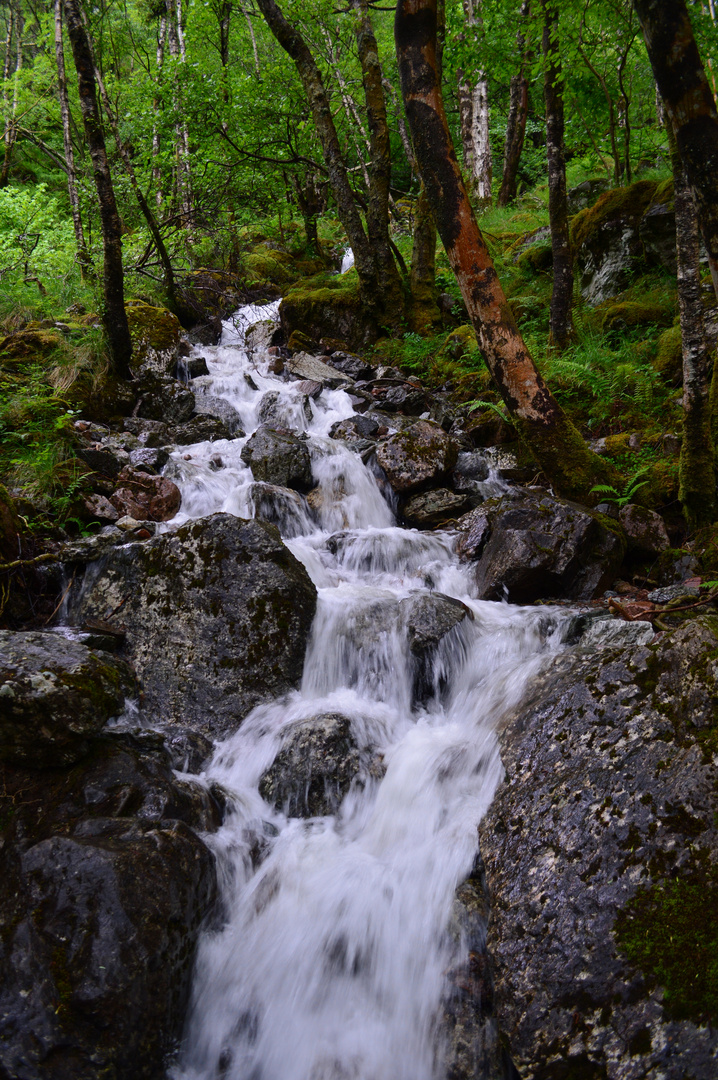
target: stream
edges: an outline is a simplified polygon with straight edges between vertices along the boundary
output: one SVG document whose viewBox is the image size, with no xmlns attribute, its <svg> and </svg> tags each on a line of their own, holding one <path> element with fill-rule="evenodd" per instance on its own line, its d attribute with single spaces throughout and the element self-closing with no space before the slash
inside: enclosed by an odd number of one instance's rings
<svg viewBox="0 0 718 1080">
<path fill-rule="evenodd" d="M 267 352 L 250 360 L 242 344 L 248 324 L 276 316 L 277 305 L 243 309 L 225 324 L 220 346 L 197 349 L 208 361 L 209 374 L 193 381 L 192 389 L 223 398 L 237 410 L 248 437 L 271 405 L 271 423 L 305 434 L 321 496 L 312 506 L 293 492 L 272 502 L 272 513 L 290 550 L 305 565 L 318 590 L 318 606 L 299 691 L 253 710 L 235 734 L 219 745 L 201 780 L 228 792 L 229 811 L 219 832 L 206 839 L 217 855 L 222 916 L 201 938 L 183 1049 L 170 1077 L 182 1080 L 442 1080 L 442 1037 L 438 1020 L 448 969 L 460 962 L 468 945 L 447 932 L 456 888 L 470 872 L 477 852 L 477 827 L 503 774 L 494 729 L 503 712 L 516 705 L 548 655 L 561 650 L 565 613 L 475 600 L 470 569 L 456 558 L 452 533 L 401 529 L 372 464 L 328 436 L 333 423 L 354 413 L 346 392 L 324 390 L 314 402 L 270 372 Z M 328 715 L 346 717 L 363 766 L 333 816 L 297 818 L 269 805 L 259 793 L 260 781 L 297 725 Z M 253 518 L 263 493 L 240 457 L 246 438 L 179 447 L 165 471 L 181 488 L 182 508 L 169 527 L 219 511 Z M 412 652 L 405 614 L 418 597 L 442 594 L 462 603 L 469 613 L 439 642 L 417 692 L 417 659 Z M 501 483 L 492 475 L 478 489 L 490 495 Z"/>
</svg>

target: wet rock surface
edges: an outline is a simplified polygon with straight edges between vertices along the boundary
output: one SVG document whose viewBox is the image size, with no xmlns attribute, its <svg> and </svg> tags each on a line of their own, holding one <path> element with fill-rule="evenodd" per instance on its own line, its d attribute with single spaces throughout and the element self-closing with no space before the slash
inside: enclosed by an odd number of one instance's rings
<svg viewBox="0 0 718 1080">
<path fill-rule="evenodd" d="M 71 770 L 45 770 L 41 773 L 0 764 L 0 1075 L 25 1080 L 95 1080 L 102 1076 L 154 1080 L 163 1073 L 162 1062 L 180 1038 L 198 932 L 213 905 L 216 889 L 214 857 L 194 830 L 214 830 L 219 823 L 219 807 L 198 784 L 176 780 L 164 750 L 140 751 L 128 740 L 112 736 L 94 740 L 87 756 Z"/>
<path fill-rule="evenodd" d="M 289 431 L 280 431 L 267 426 L 261 426 L 246 443 L 242 451 L 242 459 L 251 469 L 255 479 L 277 486 L 307 491 L 312 487 L 312 475 L 309 451 L 305 443 Z"/>
<path fill-rule="evenodd" d="M 269 770 L 261 777 L 259 792 L 265 800 L 291 817 L 308 817 L 335 814 L 353 782 L 363 773 L 377 775 L 379 768 L 378 763 L 372 763 L 368 753 L 360 751 L 353 737 L 349 717 L 331 713 L 318 716 L 299 723 L 293 727 Z"/>
<path fill-rule="evenodd" d="M 53 632 L 22 632 L 0 631 L 0 760 L 36 767 L 53 767 L 72 764 L 86 752 L 89 738 L 97 734 L 110 718 L 122 712 L 126 698 L 136 693 L 135 679 L 128 665 L 105 652 L 93 650 Z"/>
<path fill-rule="evenodd" d="M 658 1075 L 669 1080 L 708 1080 L 716 1074 L 718 1045 L 711 957 L 715 955 L 716 927 L 712 914 L 718 895 L 718 768 L 716 764 L 718 705 L 718 622 L 703 617 L 647 646 L 563 655 L 552 663 L 533 687 L 529 700 L 506 719 L 499 734 L 506 776 L 479 831 L 491 895 L 489 946 L 495 963 L 498 1018 L 521 1076 L 551 1077 L 587 1076 L 626 1080 Z"/>
<path fill-rule="evenodd" d="M 612 528 L 609 520 L 577 504 L 554 498 L 542 492 L 516 492 L 498 499 L 490 500 L 461 520 L 458 550 L 462 557 L 476 560 L 476 580 L 481 598 L 492 600 L 507 598 L 510 602 L 525 603 L 551 596 L 575 599 L 589 599 L 601 593 L 616 576 L 625 552 L 625 543 L 619 527 Z"/>
<path fill-rule="evenodd" d="M 110 501 L 120 516 L 128 515 L 138 520 L 165 521 L 173 518 L 181 506 L 181 497 L 179 489 L 171 480 L 164 476 L 152 475 L 127 465 L 117 476 L 118 487 L 111 496 Z M 152 450 L 144 453 L 154 453 Z"/>
<path fill-rule="evenodd" d="M 306 572 L 280 540 L 276 527 L 260 521 L 246 521 L 228 514 L 215 514 L 143 543 L 131 543 L 114 549 L 106 563 L 92 568 L 84 590 L 75 603 L 72 616 L 80 622 L 89 618 L 106 620 L 125 631 L 124 653 L 135 667 L 143 689 L 145 710 L 152 719 L 192 726 L 213 738 L 230 734 L 255 704 L 272 698 L 296 685 L 301 676 L 305 647 L 316 603 L 316 591 Z"/>
<path fill-rule="evenodd" d="M 426 702 L 443 691 L 445 685 L 447 665 L 436 664 L 438 650 L 451 633 L 467 619 L 473 620 L 473 612 L 460 601 L 440 593 L 412 595 L 399 603 L 399 615 L 407 631 L 409 648 L 415 662 L 412 696 L 414 702 Z M 456 641 L 455 634 L 450 640 Z"/>
<path fill-rule="evenodd" d="M 437 423 L 420 420 L 383 442 L 377 450 L 377 461 L 384 471 L 393 490 L 398 493 L 407 494 L 417 491 L 433 482 L 439 481 L 456 465 L 458 446 Z"/>
</svg>

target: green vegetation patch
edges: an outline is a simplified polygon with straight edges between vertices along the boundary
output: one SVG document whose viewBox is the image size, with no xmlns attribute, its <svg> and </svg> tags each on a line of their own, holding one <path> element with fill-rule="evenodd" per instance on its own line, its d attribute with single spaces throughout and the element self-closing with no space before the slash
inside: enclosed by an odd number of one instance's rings
<svg viewBox="0 0 718 1080">
<path fill-rule="evenodd" d="M 629 960 L 664 991 L 663 1008 L 669 1019 L 715 1023 L 718 1019 L 718 868 L 694 866 L 691 872 L 673 880 L 657 882 L 639 891 L 619 915 L 614 926 L 616 941 Z"/>
</svg>

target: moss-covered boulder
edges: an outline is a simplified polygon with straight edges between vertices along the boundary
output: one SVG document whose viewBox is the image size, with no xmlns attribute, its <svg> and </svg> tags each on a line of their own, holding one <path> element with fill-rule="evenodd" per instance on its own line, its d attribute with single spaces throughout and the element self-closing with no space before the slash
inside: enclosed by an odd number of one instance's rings
<svg viewBox="0 0 718 1080">
<path fill-rule="evenodd" d="M 376 340 L 379 330 L 375 318 L 363 308 L 356 273 L 352 271 L 334 278 L 324 275 L 298 283 L 286 292 L 280 306 L 280 322 L 288 338 L 294 330 L 299 330 L 315 341 L 328 337 L 342 339 L 351 349 L 359 349 Z"/>
<path fill-rule="evenodd" d="M 248 287 L 255 288 L 265 283 L 269 283 L 276 286 L 283 286 L 295 281 L 298 275 L 290 255 L 282 251 L 262 245 L 256 247 L 253 251 L 243 256 L 241 270 L 247 281 Z"/>
<path fill-rule="evenodd" d="M 0 760 L 37 767 L 53 767 L 74 762 L 87 751 L 89 738 L 99 732 L 110 718 L 122 712 L 126 698 L 135 694 L 135 680 L 127 664 L 106 653 L 93 651 L 56 633 L 0 631 Z"/>
<path fill-rule="evenodd" d="M 639 225 L 639 234 L 647 262 L 651 265 L 662 266 L 672 274 L 676 273 L 677 268 L 676 255 L 676 231 L 673 180 L 671 179 L 658 184 L 652 200 Z"/>
<path fill-rule="evenodd" d="M 0 341 L 0 366 L 10 366 L 20 361 L 27 362 L 38 361 L 46 359 L 66 346 L 64 336 L 59 330 L 43 328 L 28 328 L 9 334 Z"/>
<path fill-rule="evenodd" d="M 135 372 L 149 373 L 164 375 L 171 372 L 177 360 L 177 351 L 180 339 L 181 327 L 178 317 L 164 307 L 156 307 L 139 300 L 130 300 L 125 304 L 133 347 L 132 367 Z"/>
<path fill-rule="evenodd" d="M 675 325 L 666 330 L 659 338 L 653 365 L 668 383 L 677 386 L 682 383 L 682 343 L 680 325 Z"/>
<path fill-rule="evenodd" d="M 458 361 L 467 354 L 475 353 L 478 349 L 478 344 L 475 331 L 471 324 L 463 324 L 450 332 L 446 337 L 441 350 L 453 360 Z"/>
<path fill-rule="evenodd" d="M 597 304 L 626 288 L 637 269 L 645 265 L 643 244 L 639 232 L 641 221 L 654 200 L 659 184 L 647 180 L 607 192 L 598 199 L 594 206 L 584 209 L 571 220 L 571 241 L 577 265 L 582 296 L 591 304 Z"/>
<path fill-rule="evenodd" d="M 548 270 L 553 266 L 553 254 L 551 244 L 536 244 L 529 247 L 517 258 L 517 265 L 523 270 L 533 274 Z"/>
<path fill-rule="evenodd" d="M 573 650 L 551 662 L 532 686 L 529 699 L 502 721 L 499 737 L 506 775 L 481 826 L 480 838 L 491 898 L 488 945 L 494 962 L 498 1022 L 511 1058 L 521 1076 L 614 1078 L 663 1077 L 667 1080 L 714 1076 L 718 1055 L 718 906 L 718 794 L 715 759 L 718 748 L 718 620 L 697 618 L 652 644 L 602 648 L 597 634 L 592 648 Z"/>
<path fill-rule="evenodd" d="M 618 333 L 637 327 L 666 327 L 672 324 L 675 314 L 673 303 L 660 304 L 654 302 L 623 301 L 616 303 L 608 303 L 602 306 L 600 313 L 600 323 L 603 333 Z"/>
<path fill-rule="evenodd" d="M 430 486 L 435 486 L 447 476 L 456 463 L 458 455 L 458 445 L 438 424 L 427 420 L 420 420 L 403 431 L 399 432 L 380 444 L 377 451 L 377 461 L 386 474 L 389 484 L 396 493 L 406 495 L 420 491 Z"/>
</svg>

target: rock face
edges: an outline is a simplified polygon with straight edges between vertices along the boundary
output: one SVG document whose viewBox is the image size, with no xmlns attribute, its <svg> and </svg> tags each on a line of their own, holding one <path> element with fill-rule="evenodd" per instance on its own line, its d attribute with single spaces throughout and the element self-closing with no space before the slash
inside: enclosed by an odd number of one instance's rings
<svg viewBox="0 0 718 1080">
<path fill-rule="evenodd" d="M 225 513 L 190 522 L 173 533 L 114 549 L 73 609 L 76 619 L 108 619 L 126 631 L 125 653 L 134 665 L 144 690 L 144 708 L 153 719 L 187 725 L 217 739 L 235 730 L 246 713 L 258 702 L 269 700 L 299 684 L 306 643 L 316 604 L 316 591 L 305 570 L 282 543 L 275 526 L 259 521 L 246 521 Z"/>
<path fill-rule="evenodd" d="M 629 504 L 621 509 L 619 519 L 626 533 L 629 553 L 638 557 L 653 558 L 670 547 L 670 542 L 663 519 L 655 512 L 640 506 Z"/>
<path fill-rule="evenodd" d="M 463 557 L 477 560 L 476 577 L 480 598 L 492 600 L 506 598 L 515 603 L 529 603 L 537 599 L 554 596 L 573 599 L 589 599 L 601 592 L 614 580 L 623 559 L 625 542 L 618 527 L 602 516 L 583 507 L 542 493 L 516 492 L 502 498 L 490 500 L 461 520 L 460 527 L 463 534 L 457 548 Z"/>
<path fill-rule="evenodd" d="M 377 450 L 377 461 L 386 474 L 392 488 L 396 493 L 409 494 L 441 480 L 456 464 L 459 448 L 439 425 L 430 421 L 418 421 L 385 441 Z"/>
<path fill-rule="evenodd" d="M 298 724 L 294 727 L 272 765 L 262 778 L 259 787 L 260 793 L 265 800 L 292 817 L 308 817 L 335 814 L 355 778 L 361 773 L 367 755 L 361 754 L 352 736 L 350 719 L 340 714 L 324 714 Z"/>
<path fill-rule="evenodd" d="M 255 480 L 262 481 L 279 487 L 292 488 L 302 491 L 308 491 L 312 485 L 312 476 L 310 454 L 305 442 L 288 432 L 276 430 L 268 426 L 260 426 L 246 443 L 241 454 L 242 459 L 251 469 Z"/>
<path fill-rule="evenodd" d="M 652 645 L 559 657 L 538 681 L 529 701 L 507 718 L 499 735 L 507 774 L 479 831 L 491 895 L 489 947 L 494 958 L 499 1021 L 521 1077 L 586 1077 L 637 1080 L 644 1077 L 709 1080 L 718 1066 L 717 1002 L 714 961 L 718 947 L 718 769 L 715 756 L 718 745 L 718 619 L 698 618 Z"/>
<path fill-rule="evenodd" d="M 164 1073 L 163 1062 L 181 1035 L 196 940 L 203 920 L 211 909 L 216 889 L 214 857 L 192 829 L 211 830 L 219 824 L 219 810 L 201 786 L 176 780 L 163 750 L 141 751 L 115 737 L 96 740 L 87 758 L 70 771 L 48 770 L 39 773 L 0 764 L 0 1076 L 25 1080 L 153 1080 Z"/>
<path fill-rule="evenodd" d="M 87 751 L 88 739 L 99 732 L 110 718 L 122 712 L 126 698 L 136 694 L 135 680 L 127 664 L 104 652 L 91 650 L 81 644 L 67 640 L 57 633 L 0 631 L 0 760 L 37 767 L 54 767 L 73 763 Z"/>
</svg>

